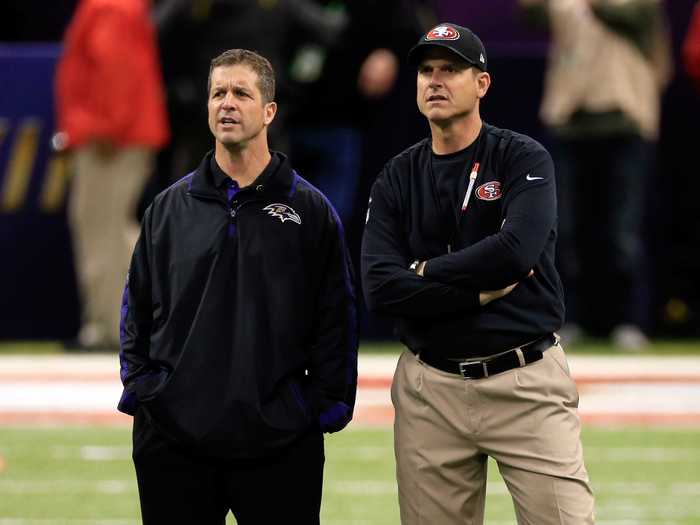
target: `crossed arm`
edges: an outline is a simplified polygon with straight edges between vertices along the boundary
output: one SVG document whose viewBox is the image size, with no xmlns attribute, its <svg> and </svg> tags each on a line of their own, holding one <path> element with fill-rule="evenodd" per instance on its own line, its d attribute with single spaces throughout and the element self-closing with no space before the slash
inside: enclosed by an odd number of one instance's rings
<svg viewBox="0 0 700 525">
<path fill-rule="evenodd" d="M 479 304 L 483 306 L 494 300 L 502 297 L 510 293 L 519 283 L 517 282 L 500 289 L 484 291 L 479 291 Z M 427 261 L 420 261 L 416 260 L 408 267 L 413 270 L 414 270 L 417 275 L 424 278 L 424 272 Z M 531 270 L 527 277 L 534 275 L 534 270 Z"/>
<path fill-rule="evenodd" d="M 523 177 L 516 176 L 513 181 L 505 185 L 503 205 L 505 220 L 501 230 L 466 248 L 415 264 L 405 237 L 398 207 L 394 201 L 391 183 L 386 176 L 380 176 L 373 188 L 372 197 L 362 248 L 362 266 L 366 299 L 370 309 L 398 316 L 428 318 L 474 310 L 511 292 L 520 281 L 532 275 L 546 243 L 552 234 L 556 216 L 553 164 L 548 154 L 542 151 L 524 154 L 522 161 L 512 168 Z M 525 175 L 537 172 L 535 179 L 527 180 Z"/>
</svg>

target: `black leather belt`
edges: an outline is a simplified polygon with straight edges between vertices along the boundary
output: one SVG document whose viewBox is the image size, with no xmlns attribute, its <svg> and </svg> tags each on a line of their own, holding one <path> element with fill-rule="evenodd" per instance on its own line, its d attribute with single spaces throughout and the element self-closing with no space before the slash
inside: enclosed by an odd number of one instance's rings
<svg viewBox="0 0 700 525">
<path fill-rule="evenodd" d="M 460 375 L 466 379 L 481 379 L 535 362 L 542 359 L 544 351 L 558 343 L 556 335 L 550 334 L 528 344 L 490 357 L 479 360 L 466 360 L 462 361 L 447 359 L 427 351 L 421 352 L 419 356 L 420 360 L 433 367 L 446 372 Z"/>
</svg>

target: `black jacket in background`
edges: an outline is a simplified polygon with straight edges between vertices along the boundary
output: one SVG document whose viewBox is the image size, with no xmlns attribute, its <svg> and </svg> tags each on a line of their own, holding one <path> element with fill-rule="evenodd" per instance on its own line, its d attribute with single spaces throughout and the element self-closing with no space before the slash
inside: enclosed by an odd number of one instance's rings
<svg viewBox="0 0 700 525">
<path fill-rule="evenodd" d="M 462 203 L 471 166 L 464 166 L 462 191 L 449 202 L 439 202 L 431 170 L 431 140 L 426 138 L 389 161 L 373 186 L 362 248 L 363 286 L 369 309 L 396 317 L 398 336 L 415 353 L 427 349 L 451 357 L 485 356 L 519 346 L 559 329 L 564 315 L 562 286 L 554 264 L 556 233 L 556 195 L 553 163 L 546 149 L 529 137 L 484 124 L 478 158 L 480 166 L 467 211 L 461 216 L 456 234 L 455 218 Z M 521 282 L 511 294 L 479 307 L 478 290 L 499 290 L 515 282 Z M 408 268 L 413 260 L 428 260 L 423 278 Z M 479 199 L 478 194 L 497 197 L 490 200 Z M 533 277 L 526 277 L 531 268 L 535 272 Z"/>
<path fill-rule="evenodd" d="M 427 3 L 423 0 L 344 0 L 340 2 L 333 0 L 319 0 L 319 4 L 327 5 L 332 4 L 344 6 L 348 19 L 348 24 L 333 44 L 324 45 L 324 63 L 322 73 L 319 79 L 309 84 L 296 85 L 295 101 L 291 120 L 295 125 L 316 126 L 332 125 L 353 127 L 365 125 L 376 109 L 372 100 L 367 99 L 359 90 L 358 81 L 361 65 L 373 50 L 380 48 L 385 48 L 395 53 L 402 66 L 406 50 L 410 49 L 426 29 L 419 16 L 420 7 Z M 298 32 L 298 45 L 314 41 L 314 37 L 307 32 Z"/>
<path fill-rule="evenodd" d="M 354 282 L 340 222 L 328 201 L 290 168 L 287 158 L 280 154 L 277 171 L 265 170 L 252 185 L 238 192 L 230 205 L 214 183 L 209 153 L 197 170 L 157 196 L 145 214 L 141 235 L 134 252 L 122 308 L 121 376 L 125 389 L 119 408 L 128 414 L 143 409 L 160 431 L 200 454 L 227 458 L 246 458 L 265 455 L 314 426 L 330 432 L 342 429 L 352 417 L 356 386 L 357 327 Z"/>
</svg>

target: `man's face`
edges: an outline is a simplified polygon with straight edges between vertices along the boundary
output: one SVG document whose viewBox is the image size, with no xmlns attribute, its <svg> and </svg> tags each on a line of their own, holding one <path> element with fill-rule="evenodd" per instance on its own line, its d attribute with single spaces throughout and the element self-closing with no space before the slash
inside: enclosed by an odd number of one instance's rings
<svg viewBox="0 0 700 525">
<path fill-rule="evenodd" d="M 276 110 L 276 103 L 272 102 L 264 103 L 258 84 L 258 75 L 253 69 L 244 64 L 215 67 L 211 74 L 211 86 L 208 99 L 208 121 L 210 129 L 217 142 L 227 148 L 244 147 L 251 141 L 261 136 L 275 116 Z"/>
<path fill-rule="evenodd" d="M 437 47 L 426 51 L 418 66 L 417 81 L 417 104 L 420 112 L 432 123 L 444 125 L 464 117 L 473 112 L 480 98 L 484 96 L 490 83 L 489 75 L 471 66 L 465 61 L 447 49 Z"/>
</svg>

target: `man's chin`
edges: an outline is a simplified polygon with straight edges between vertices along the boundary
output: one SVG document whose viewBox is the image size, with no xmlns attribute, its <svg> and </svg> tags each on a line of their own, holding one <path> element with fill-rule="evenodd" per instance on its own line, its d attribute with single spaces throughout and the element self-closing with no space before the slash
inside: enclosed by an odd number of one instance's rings
<svg viewBox="0 0 700 525">
<path fill-rule="evenodd" d="M 264 128 L 252 135 L 239 133 L 222 133 L 217 136 L 216 139 L 225 149 L 232 151 L 240 150 L 256 140 L 260 135 Z"/>
<path fill-rule="evenodd" d="M 430 121 L 436 121 L 449 119 L 452 115 L 453 112 L 448 108 L 433 107 L 424 108 L 423 115 Z"/>
<path fill-rule="evenodd" d="M 239 136 L 233 136 L 230 134 L 224 134 L 217 137 L 219 143 L 220 143 L 227 149 L 236 149 L 240 147 L 243 142 L 245 142 L 243 138 Z"/>
<path fill-rule="evenodd" d="M 434 113 L 426 115 L 426 117 L 430 123 L 434 124 L 440 127 L 443 127 L 450 123 L 453 119 L 454 115 L 446 112 L 434 112 Z"/>
<path fill-rule="evenodd" d="M 229 152 L 235 152 L 243 150 L 246 144 L 246 141 L 228 141 L 224 142 L 221 142 L 222 147 Z"/>
</svg>

